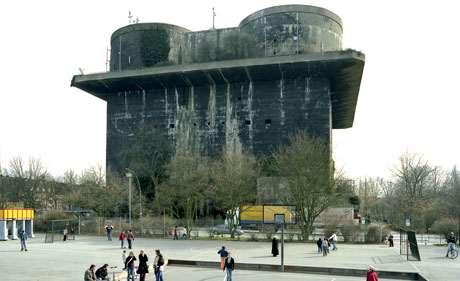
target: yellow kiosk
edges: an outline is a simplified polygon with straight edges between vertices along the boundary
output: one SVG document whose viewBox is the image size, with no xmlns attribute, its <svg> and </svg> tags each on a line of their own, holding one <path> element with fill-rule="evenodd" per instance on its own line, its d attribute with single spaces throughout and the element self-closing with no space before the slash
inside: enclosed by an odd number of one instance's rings
<svg viewBox="0 0 460 281">
<path fill-rule="evenodd" d="M 23 230 L 27 233 L 28 237 L 34 237 L 33 230 L 34 209 L 30 208 L 4 208 L 0 210 L 0 241 L 4 241 L 10 239 L 18 239 L 18 233 L 23 231 Z"/>
</svg>

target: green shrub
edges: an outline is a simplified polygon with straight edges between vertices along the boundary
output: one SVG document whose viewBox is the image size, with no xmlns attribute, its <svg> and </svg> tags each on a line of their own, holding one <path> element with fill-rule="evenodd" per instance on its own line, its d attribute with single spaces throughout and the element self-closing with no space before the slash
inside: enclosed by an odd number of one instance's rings
<svg viewBox="0 0 460 281">
<path fill-rule="evenodd" d="M 140 48 L 141 56 L 143 63 L 145 67 L 150 67 L 154 65 L 168 60 L 169 52 L 171 48 L 169 44 L 169 37 L 167 31 L 163 29 L 149 29 L 143 31 L 141 35 L 140 42 Z"/>
</svg>

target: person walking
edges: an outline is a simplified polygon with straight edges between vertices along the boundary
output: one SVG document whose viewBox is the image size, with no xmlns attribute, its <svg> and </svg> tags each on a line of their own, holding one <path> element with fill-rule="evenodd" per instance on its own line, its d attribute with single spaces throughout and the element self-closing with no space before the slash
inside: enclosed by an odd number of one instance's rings
<svg viewBox="0 0 460 281">
<path fill-rule="evenodd" d="M 173 231 L 173 240 L 179 240 L 178 235 L 179 229 L 178 231 L 178 226 L 175 226 L 174 230 Z"/>
<path fill-rule="evenodd" d="M 389 247 L 394 247 L 393 236 L 391 233 L 388 239 L 389 243 Z"/>
<path fill-rule="evenodd" d="M 160 257 L 161 254 L 159 249 L 156 249 L 155 252 L 155 257 L 153 265 L 154 267 L 154 272 L 156 280 L 157 281 L 159 280 L 159 275 L 158 277 L 159 269 L 159 264 L 158 266 Z"/>
<path fill-rule="evenodd" d="M 180 239 L 181 241 L 184 237 L 186 241 L 187 239 L 187 228 L 188 227 L 184 226 L 183 231 L 183 233 Z"/>
<path fill-rule="evenodd" d="M 68 230 L 67 232 L 67 227 L 66 225 L 62 231 L 63 237 L 63 241 L 66 242 L 67 240 L 67 236 Z"/>
<path fill-rule="evenodd" d="M 448 256 L 450 250 L 451 252 L 451 249 L 455 249 L 456 239 L 455 234 L 454 236 L 454 232 L 451 232 L 447 239 L 448 245 L 448 249 L 446 255 L 446 259 Z"/>
<path fill-rule="evenodd" d="M 124 246 L 124 242 L 126 235 L 124 231 L 122 231 L 119 237 L 119 241 L 121 241 L 121 247 L 123 250 Z"/>
<path fill-rule="evenodd" d="M 133 281 L 135 280 L 135 261 L 137 260 L 132 251 L 129 254 L 129 255 L 126 260 L 125 269 L 126 267 L 128 271 L 127 276 L 127 281 L 129 281 L 131 276 Z"/>
<path fill-rule="evenodd" d="M 274 258 L 275 257 L 278 255 L 279 255 L 278 245 L 279 243 L 278 236 L 275 235 L 273 239 L 272 240 L 272 247 L 271 252 Z"/>
<path fill-rule="evenodd" d="M 328 242 L 326 236 L 322 242 L 322 246 L 323 258 L 325 255 L 326 257 L 329 251 L 328 250 Z"/>
<path fill-rule="evenodd" d="M 143 249 L 141 249 L 139 256 L 139 263 L 138 267 L 137 272 L 140 276 L 140 281 L 145 281 L 145 276 L 148 272 L 149 273 L 147 262 L 148 262 L 148 258 Z"/>
<path fill-rule="evenodd" d="M 336 245 L 337 241 L 337 236 L 335 232 L 333 230 L 331 237 L 330 236 L 329 240 L 332 240 L 333 245 L 333 249 L 332 249 L 333 251 L 338 249 Z"/>
<path fill-rule="evenodd" d="M 126 263 L 127 255 L 127 251 L 125 250 L 123 250 L 122 257 L 123 265 L 123 269 L 122 269 L 123 271 L 126 270 L 126 265 L 125 267 Z"/>
<path fill-rule="evenodd" d="M 128 248 L 131 249 L 132 249 L 132 244 L 134 240 L 134 236 L 131 230 L 129 230 L 127 237 L 128 244 Z"/>
<path fill-rule="evenodd" d="M 105 229 L 106 227 L 108 241 L 112 241 L 112 237 L 111 234 L 113 227 L 114 229 L 113 225 L 112 225 L 109 223 L 108 222 L 106 226 Z"/>
<path fill-rule="evenodd" d="M 164 267 L 165 262 L 163 257 L 161 253 L 159 254 L 158 263 L 158 281 L 164 281 L 163 277 Z"/>
<path fill-rule="evenodd" d="M 96 281 L 96 276 L 94 271 L 96 267 L 94 264 L 92 264 L 89 269 L 85 271 L 84 276 L 84 281 Z"/>
<path fill-rule="evenodd" d="M 224 246 L 221 247 L 223 248 L 216 253 L 220 254 L 221 262 L 221 269 L 224 269 L 224 265 L 226 257 L 228 256 L 228 252 L 226 251 L 226 247 Z"/>
<path fill-rule="evenodd" d="M 21 246 L 21 251 L 26 250 L 24 251 L 28 251 L 26 245 L 26 241 L 28 237 L 26 233 L 24 232 L 26 231 L 22 231 L 19 235 Z"/>
<path fill-rule="evenodd" d="M 97 281 L 106 281 L 104 280 L 110 281 L 110 277 L 108 276 L 107 271 L 108 264 L 104 264 L 103 266 L 96 270 L 95 276 L 96 274 Z"/>
<path fill-rule="evenodd" d="M 322 241 L 320 237 L 316 243 L 318 248 L 318 254 L 322 252 Z"/>
<path fill-rule="evenodd" d="M 230 281 L 232 281 L 232 273 L 234 269 L 234 260 L 231 255 L 231 252 L 228 252 L 228 255 L 226 259 L 225 260 L 223 271 L 227 270 L 226 271 L 226 275 L 227 279 L 225 280 Z"/>
<path fill-rule="evenodd" d="M 370 266 L 368 268 L 367 276 L 367 280 L 365 281 L 378 281 L 378 277 L 375 271 L 374 272 L 374 267 Z"/>
</svg>

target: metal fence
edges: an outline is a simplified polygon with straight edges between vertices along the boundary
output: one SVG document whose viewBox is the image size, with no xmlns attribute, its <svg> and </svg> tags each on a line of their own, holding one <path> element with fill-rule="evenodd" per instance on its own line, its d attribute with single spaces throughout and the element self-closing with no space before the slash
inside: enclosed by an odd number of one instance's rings
<svg viewBox="0 0 460 281">
<path fill-rule="evenodd" d="M 421 259 L 419 251 L 415 232 L 411 230 L 404 229 L 400 229 L 400 255 L 405 256 L 408 261 L 420 261 Z"/>
</svg>

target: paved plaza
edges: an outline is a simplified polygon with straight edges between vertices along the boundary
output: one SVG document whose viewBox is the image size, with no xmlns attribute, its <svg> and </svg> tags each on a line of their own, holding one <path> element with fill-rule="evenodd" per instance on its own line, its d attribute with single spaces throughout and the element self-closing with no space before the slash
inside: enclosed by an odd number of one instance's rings
<svg viewBox="0 0 460 281">
<path fill-rule="evenodd" d="M 8 241 L 0 242 L 0 254 L 3 258 L 0 267 L 2 274 L 2 279 L 9 280 L 82 280 L 84 271 L 93 263 L 98 267 L 107 262 L 111 266 L 118 266 L 118 272 L 122 265 L 120 244 L 116 239 L 110 243 L 105 237 L 96 237 L 80 236 L 74 241 L 65 242 L 60 241 L 50 244 L 44 244 L 44 235 L 38 234 L 36 238 L 28 240 L 28 252 L 21 252 L 19 241 Z M 399 255 L 399 247 L 390 248 L 385 245 L 368 245 L 338 244 L 339 249 L 324 257 L 318 254 L 314 243 L 285 243 L 285 265 L 292 265 L 364 269 L 371 264 L 378 270 L 413 272 L 420 272 L 431 281 L 457 280 L 460 270 L 460 258 L 456 260 L 446 259 L 444 254 L 447 248 L 421 245 L 420 250 L 422 258 L 422 262 L 409 262 Z M 152 263 L 154 256 L 154 249 L 160 248 L 167 259 L 173 259 L 203 261 L 219 261 L 218 250 L 224 244 L 232 253 L 236 263 L 236 269 L 234 273 L 234 280 L 253 280 L 262 276 L 264 280 L 365 280 L 361 278 L 304 274 L 238 270 L 238 262 L 260 264 L 280 264 L 280 256 L 275 258 L 270 255 L 271 243 L 267 242 L 250 242 L 232 241 L 225 242 L 213 240 L 181 240 L 137 238 L 134 243 L 133 251 L 137 256 L 140 250 L 144 248 Z M 224 280 L 225 274 L 218 269 L 187 267 L 167 266 L 165 273 L 165 280 Z M 148 280 L 155 280 L 151 274 Z"/>
</svg>

